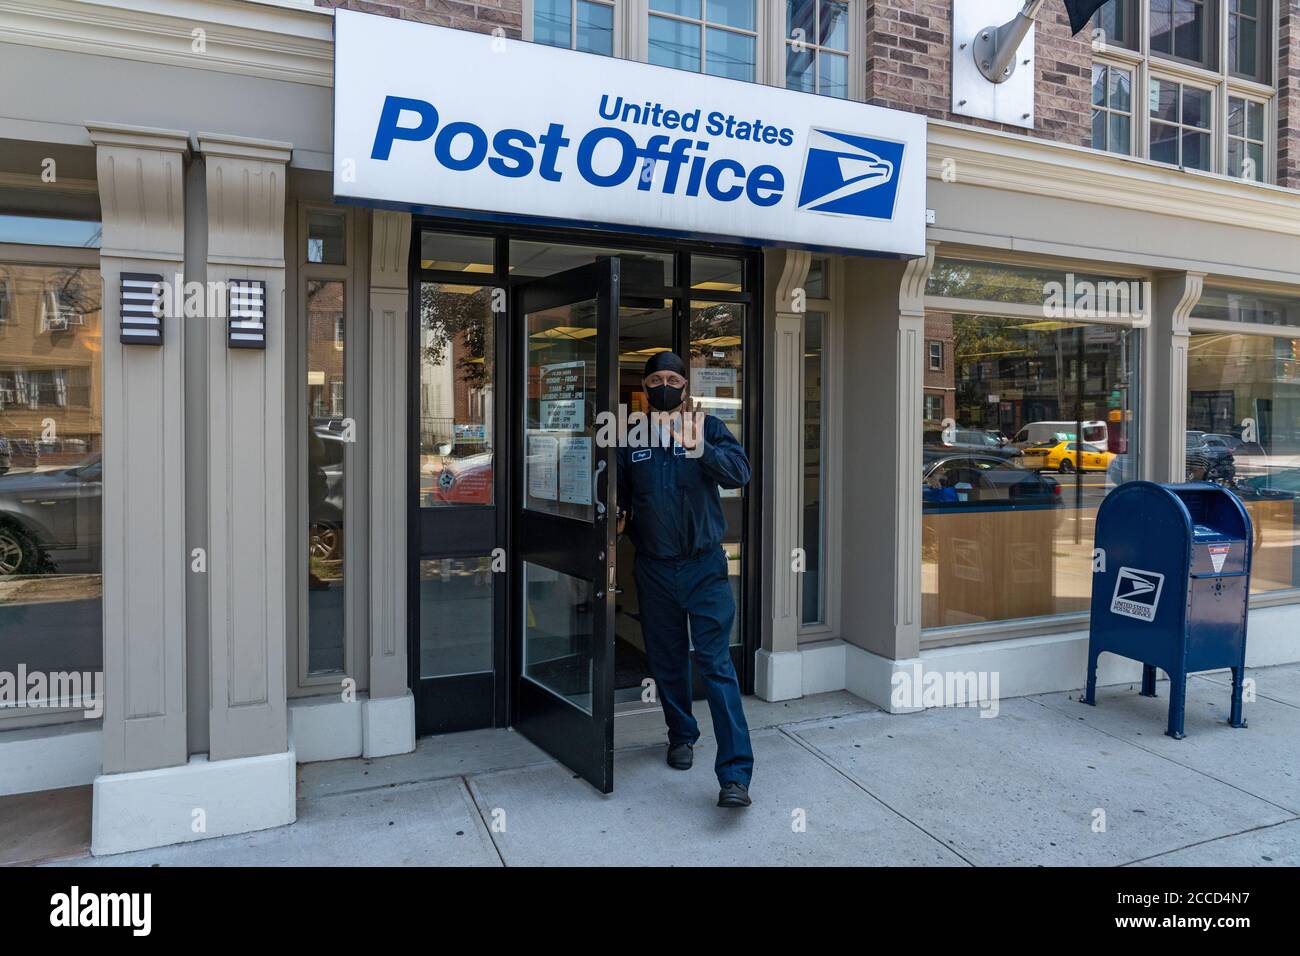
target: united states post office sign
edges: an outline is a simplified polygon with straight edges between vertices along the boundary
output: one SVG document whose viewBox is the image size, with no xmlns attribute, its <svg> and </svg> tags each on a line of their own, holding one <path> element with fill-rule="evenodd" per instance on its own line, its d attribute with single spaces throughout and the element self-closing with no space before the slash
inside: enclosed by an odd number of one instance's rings
<svg viewBox="0 0 1300 956">
<path fill-rule="evenodd" d="M 925 253 L 925 120 L 920 116 L 841 100 L 496 37 L 340 10 L 335 15 L 334 193 L 340 199 L 415 209 L 457 210 L 473 214 L 909 256 Z"/>
</svg>

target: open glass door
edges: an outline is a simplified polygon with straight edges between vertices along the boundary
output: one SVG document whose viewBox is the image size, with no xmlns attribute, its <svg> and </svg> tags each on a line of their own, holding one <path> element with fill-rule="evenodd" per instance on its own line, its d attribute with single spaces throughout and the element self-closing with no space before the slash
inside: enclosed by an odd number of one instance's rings
<svg viewBox="0 0 1300 956">
<path fill-rule="evenodd" d="M 612 790 L 614 688 L 615 494 L 615 447 L 596 445 L 600 412 L 617 412 L 619 259 L 611 258 L 518 285 L 513 292 L 514 333 L 519 344 L 519 390 L 515 393 L 517 479 L 515 493 L 519 507 L 513 535 L 518 587 L 513 619 L 512 685 L 515 689 L 515 728 L 606 794 Z"/>
</svg>

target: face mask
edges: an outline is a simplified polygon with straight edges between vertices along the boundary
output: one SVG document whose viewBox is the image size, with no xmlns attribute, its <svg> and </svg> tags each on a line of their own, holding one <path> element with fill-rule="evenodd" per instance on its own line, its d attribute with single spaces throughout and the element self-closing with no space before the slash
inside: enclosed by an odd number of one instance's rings
<svg viewBox="0 0 1300 956">
<path fill-rule="evenodd" d="M 685 390 L 684 386 L 672 386 L 664 384 L 647 388 L 649 401 L 653 408 L 660 411 L 672 411 L 680 405 L 684 399 Z"/>
</svg>

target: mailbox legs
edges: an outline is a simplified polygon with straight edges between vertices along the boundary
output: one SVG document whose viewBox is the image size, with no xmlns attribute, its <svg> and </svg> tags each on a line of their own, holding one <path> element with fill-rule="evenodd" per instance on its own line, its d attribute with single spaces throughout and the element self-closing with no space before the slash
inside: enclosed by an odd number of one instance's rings
<svg viewBox="0 0 1300 956">
<path fill-rule="evenodd" d="M 1167 730 L 1165 734 L 1175 739 L 1181 739 L 1185 738 L 1184 727 L 1186 686 L 1187 677 L 1185 673 L 1174 674 L 1170 673 L 1170 699 Z"/>
<path fill-rule="evenodd" d="M 1235 728 L 1245 728 L 1247 724 L 1243 714 L 1243 695 L 1244 673 L 1244 665 L 1231 668 L 1233 682 L 1231 704 L 1230 725 Z"/>
<path fill-rule="evenodd" d="M 1140 693 L 1141 696 L 1154 698 L 1158 696 L 1156 689 L 1156 666 L 1147 664 L 1149 665 L 1143 665 L 1142 679 Z"/>
<path fill-rule="evenodd" d="M 1098 659 L 1100 651 L 1093 648 L 1090 640 L 1087 672 L 1086 691 L 1082 702 L 1095 707 L 1095 697 Z"/>
</svg>

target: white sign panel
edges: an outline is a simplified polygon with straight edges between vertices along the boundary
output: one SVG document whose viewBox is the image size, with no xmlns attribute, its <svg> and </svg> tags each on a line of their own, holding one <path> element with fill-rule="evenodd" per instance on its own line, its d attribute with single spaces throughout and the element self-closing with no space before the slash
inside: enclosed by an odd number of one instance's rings
<svg viewBox="0 0 1300 956">
<path fill-rule="evenodd" d="M 528 439 L 526 470 L 528 494 L 532 497 L 547 500 L 557 500 L 558 464 L 558 439 L 551 436 L 529 434 Z"/>
<path fill-rule="evenodd" d="M 584 505 L 591 505 L 592 439 L 583 437 L 560 438 L 558 482 L 559 501 Z"/>
<path fill-rule="evenodd" d="M 542 428 L 555 431 L 583 431 L 585 426 L 585 390 L 585 361 L 568 362 L 541 366 L 541 383 L 542 391 L 539 411 Z"/>
<path fill-rule="evenodd" d="M 476 214 L 802 246 L 919 256 L 925 253 L 926 123 L 922 116 L 853 102 L 452 29 L 341 10 L 335 13 L 334 194 L 340 198 L 411 208 L 458 210 Z"/>
</svg>

